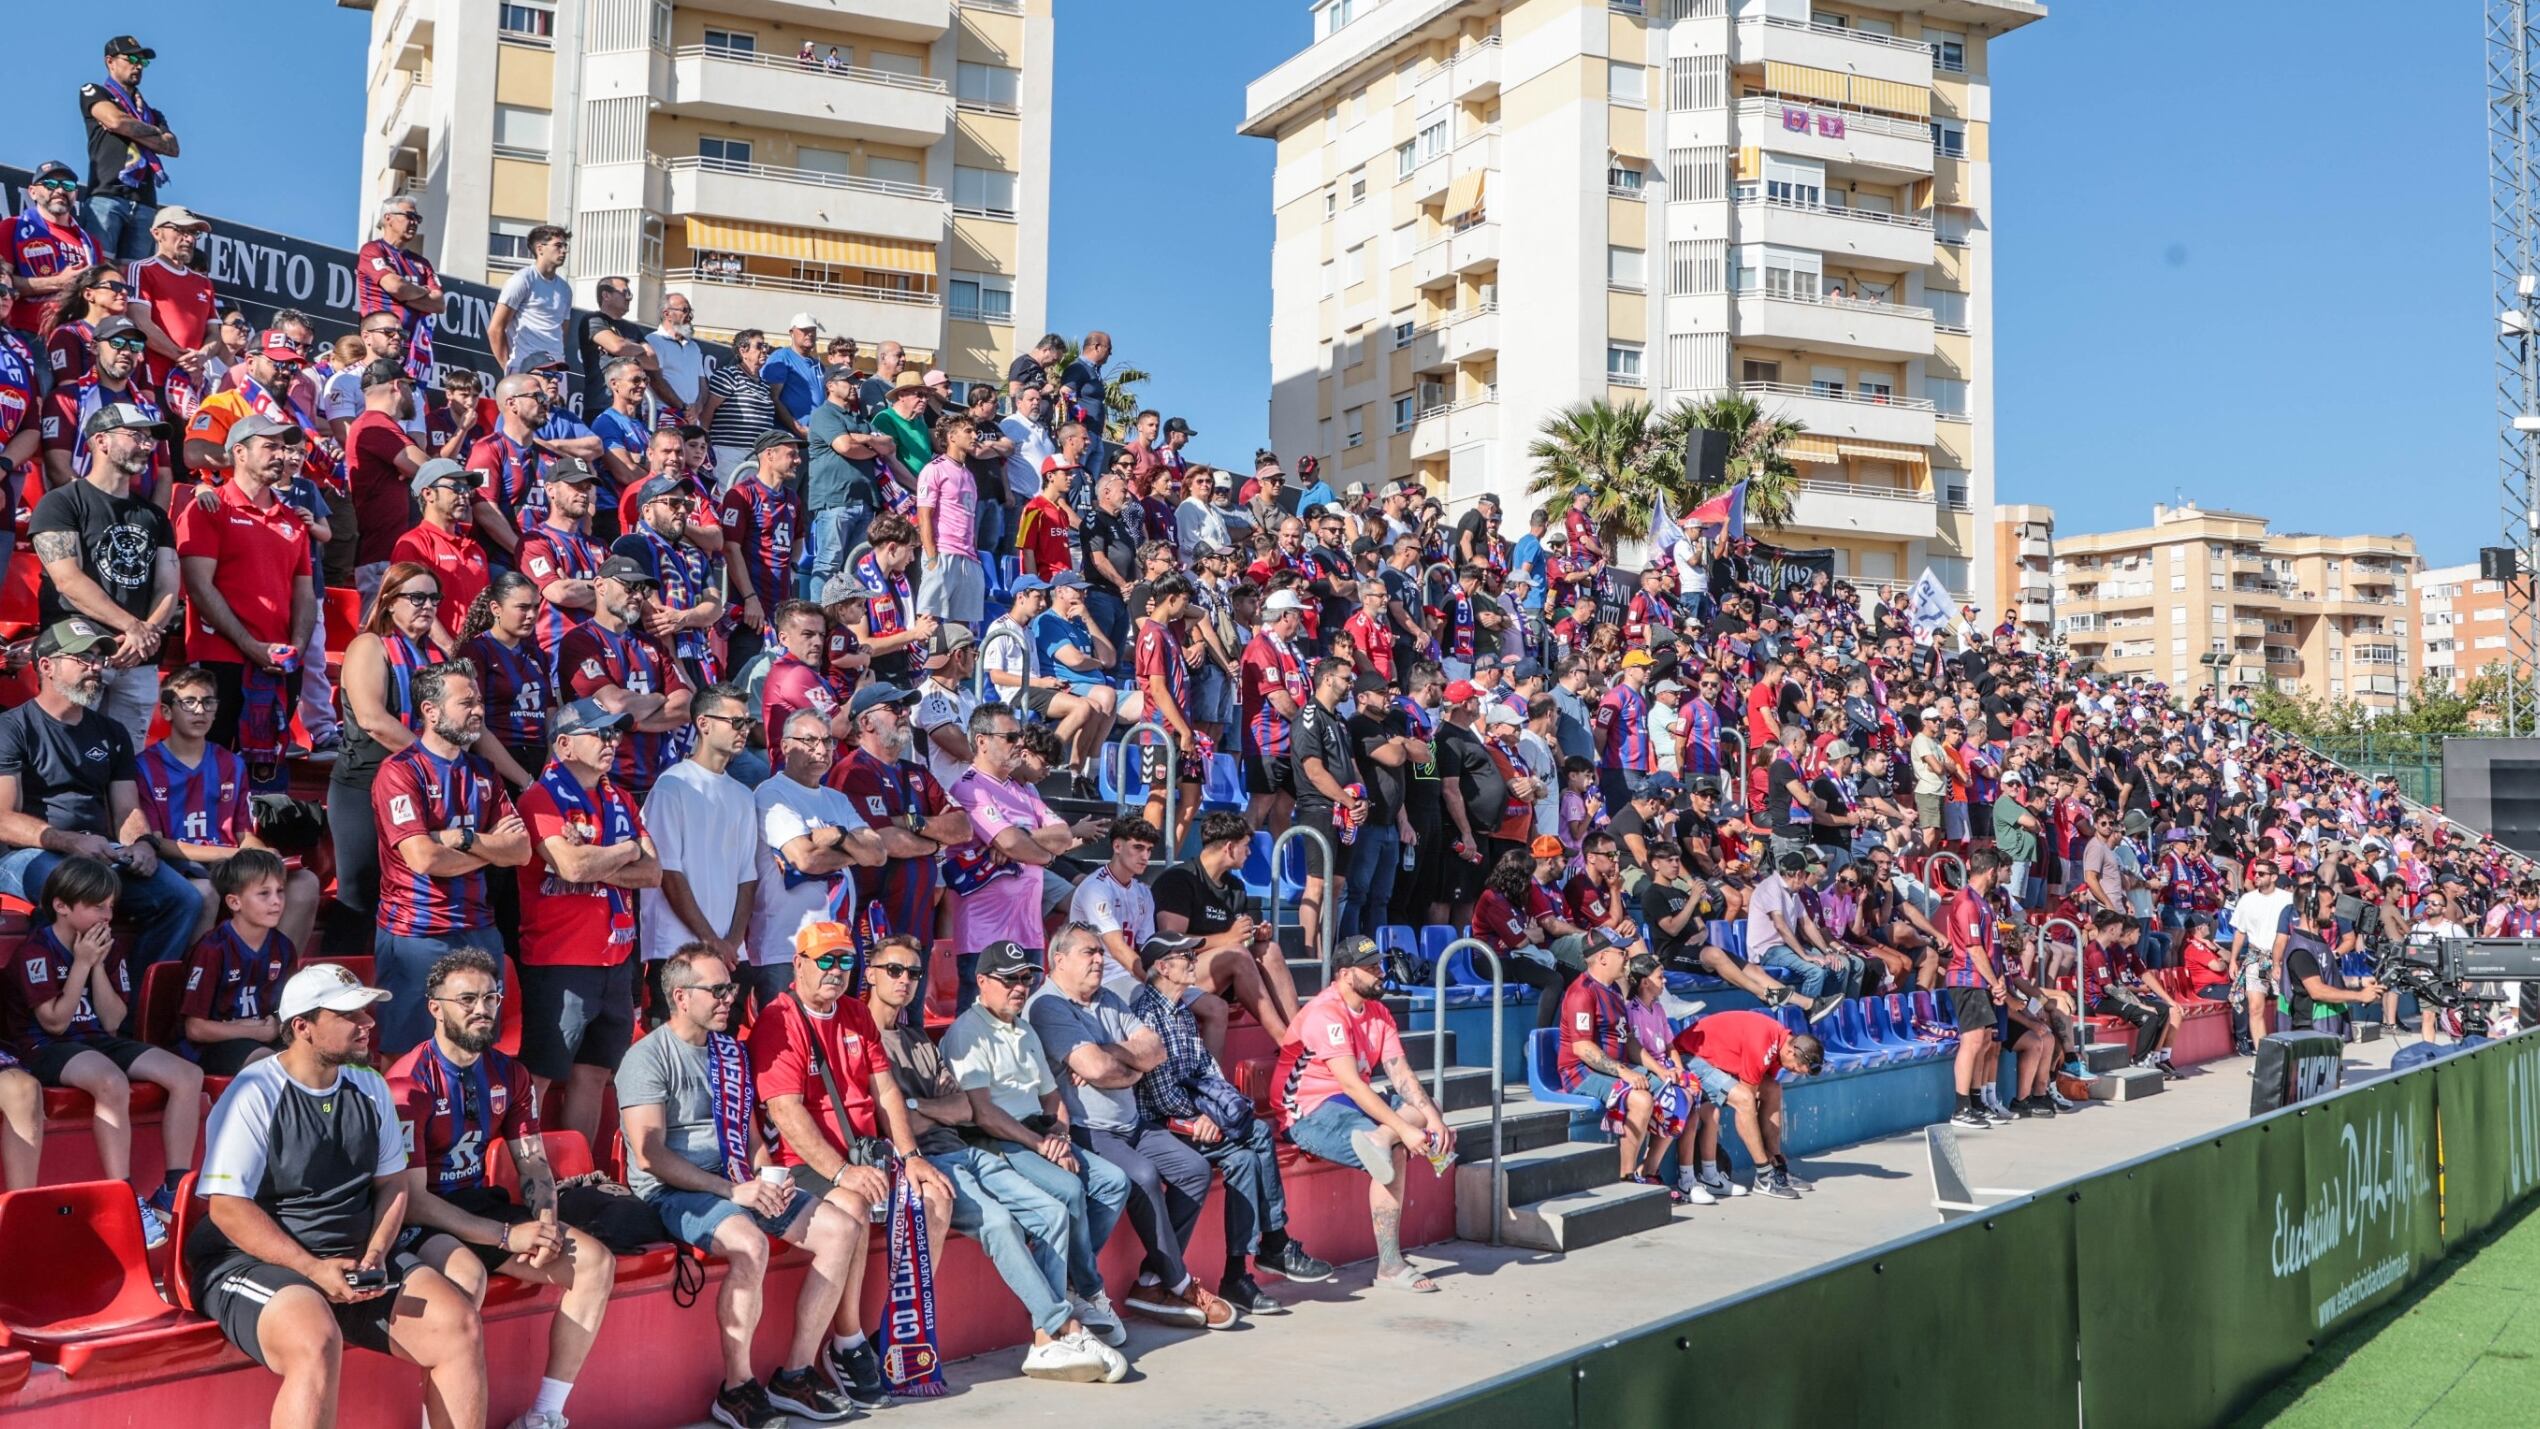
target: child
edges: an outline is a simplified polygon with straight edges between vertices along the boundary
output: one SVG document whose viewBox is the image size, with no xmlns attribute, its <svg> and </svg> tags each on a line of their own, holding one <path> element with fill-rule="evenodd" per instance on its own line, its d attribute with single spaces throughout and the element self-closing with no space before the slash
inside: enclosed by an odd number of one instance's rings
<svg viewBox="0 0 2540 1429">
<path fill-rule="evenodd" d="M 211 671 L 197 664 L 168 676 L 159 696 L 169 725 L 166 737 L 139 752 L 138 807 L 127 816 L 120 834 L 127 843 L 149 838 L 162 860 L 186 876 L 204 896 L 201 918 L 191 937 L 197 941 L 208 934 L 219 915 L 220 903 L 211 881 L 212 871 L 243 848 L 266 848 L 257 835 L 250 805 L 250 780 L 240 756 L 207 741 L 216 706 L 217 687 Z M 286 871 L 283 927 L 296 948 L 312 936 L 320 890 L 316 877 L 306 870 Z"/>
<path fill-rule="evenodd" d="M 157 1083 L 169 1093 L 162 1123 L 166 1179 L 146 1200 L 137 1193 L 146 1243 L 155 1248 L 167 1239 L 164 1212 L 172 1210 L 175 1189 L 190 1166 L 201 1114 L 202 1077 L 199 1068 L 172 1053 L 110 1031 L 125 1024 L 133 988 L 124 957 L 113 946 L 110 924 L 120 879 L 112 865 L 85 857 L 67 857 L 44 880 L 39 907 L 52 921 L 35 929 L 9 956 L 6 991 L 13 1022 L 22 1030 L 17 1054 L 44 1086 L 77 1088 L 93 1097 L 96 1153 L 108 1179 L 128 1179 L 131 1171 L 130 1080 Z"/>
<path fill-rule="evenodd" d="M 182 1013 L 185 1050 L 207 1075 L 229 1077 L 278 1050 L 279 1027 L 274 1011 L 280 988 L 297 960 L 293 941 L 277 930 L 286 906 L 286 865 L 270 850 L 248 848 L 214 867 L 210 882 L 229 920 L 198 942 L 190 954 Z"/>
<path fill-rule="evenodd" d="M 38 1181 L 44 1120 L 41 1085 L 10 1051 L 0 1048 L 0 1190 L 14 1191 L 33 1187 Z"/>
<path fill-rule="evenodd" d="M 1598 791 L 1597 766 L 1586 756 L 1570 755 L 1562 763 L 1562 791 L 1559 813 L 1559 837 L 1576 865 L 1587 834 L 1601 822 L 1602 798 Z"/>
</svg>

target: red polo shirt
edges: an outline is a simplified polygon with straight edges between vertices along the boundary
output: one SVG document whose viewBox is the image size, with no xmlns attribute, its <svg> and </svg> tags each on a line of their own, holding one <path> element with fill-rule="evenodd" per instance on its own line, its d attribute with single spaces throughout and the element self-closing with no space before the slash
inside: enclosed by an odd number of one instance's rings
<svg viewBox="0 0 2540 1429">
<path fill-rule="evenodd" d="M 427 521 L 421 521 L 398 538 L 389 557 L 392 562 L 417 562 L 436 572 L 442 596 L 435 613 L 445 628 L 455 633 L 472 601 L 490 582 L 487 560 L 482 548 L 465 532 L 447 532 Z"/>
<path fill-rule="evenodd" d="M 191 498 L 181 502 L 176 528 L 176 550 L 181 560 L 200 558 L 216 562 L 212 583 L 251 637 L 269 643 L 289 642 L 294 580 L 313 575 L 308 527 L 300 511 L 276 497 L 270 507 L 260 507 L 247 498 L 236 481 L 227 481 L 218 486 L 219 505 L 207 511 Z M 186 652 L 188 660 L 245 663 L 244 655 L 197 613 L 188 616 Z"/>
</svg>

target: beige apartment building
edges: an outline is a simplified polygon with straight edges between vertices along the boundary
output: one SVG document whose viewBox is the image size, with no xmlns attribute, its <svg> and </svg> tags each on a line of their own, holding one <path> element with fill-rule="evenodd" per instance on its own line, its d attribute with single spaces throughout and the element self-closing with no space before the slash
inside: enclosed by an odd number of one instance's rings
<svg viewBox="0 0 2540 1429">
<path fill-rule="evenodd" d="M 1054 0 L 374 0 L 360 233 L 367 238 L 383 198 L 413 194 L 429 223 L 427 250 L 447 276 L 496 282 L 526 260 L 524 237 L 537 223 L 567 223 L 576 236 L 568 273 L 585 304 L 598 277 L 619 273 L 636 282 L 635 318 L 650 323 L 662 291 L 686 291 L 706 337 L 754 326 L 778 334 L 800 310 L 871 348 L 887 339 L 962 379 L 1000 381 L 1007 360 L 1044 329 Z"/>
<path fill-rule="evenodd" d="M 1587 398 L 1658 405 L 1735 390 L 1807 428 L 1792 450 L 1806 477 L 1784 544 L 1835 549 L 1838 572 L 1872 588 L 1910 583 L 1926 565 L 1962 594 L 1993 569 L 1991 68 L 1997 39 L 2046 11 L 2016 0 L 1317 0 L 1308 44 L 1249 85 L 1241 133 L 1274 143 L 1270 438 L 1282 455 L 1319 454 L 1335 484 L 1416 474 L 1454 505 L 1496 491 L 1522 516 L 1531 444 L 1548 415 Z"/>
<path fill-rule="evenodd" d="M 2200 507 L 2155 505 L 2149 527 L 2110 533 L 2056 536 L 2052 558 L 2056 628 L 2078 656 L 2092 657 L 2104 672 L 2152 676 L 2177 688 L 2222 683 L 2355 701 L 2368 709 L 2393 709 L 2414 676 L 2410 581 L 2420 562 L 2412 538 L 2404 534 L 2339 536 L 2270 532 L 2263 516 Z"/>
<path fill-rule="evenodd" d="M 2028 648 L 2042 647 L 2054 634 L 2053 582 L 2054 513 L 2051 507 L 2031 504 L 2005 504 L 1994 507 L 1993 565 L 1989 599 L 1980 614 L 1985 631 L 1997 628 L 2006 617 L 2015 621 Z"/>
<path fill-rule="evenodd" d="M 2426 687 L 2459 692 L 2467 679 L 2493 666 L 2509 666 L 2517 660 L 2510 634 L 2510 606 L 2501 582 L 2480 579 L 2478 564 L 2472 563 L 2415 571 L 2411 581 L 2418 678 Z"/>
</svg>

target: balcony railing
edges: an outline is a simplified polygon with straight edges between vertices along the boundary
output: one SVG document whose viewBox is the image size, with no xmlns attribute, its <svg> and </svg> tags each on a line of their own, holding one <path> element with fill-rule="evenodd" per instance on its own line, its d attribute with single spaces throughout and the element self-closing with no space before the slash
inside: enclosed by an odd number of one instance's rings
<svg viewBox="0 0 2540 1429">
<path fill-rule="evenodd" d="M 1901 50 L 1928 52 L 1929 48 L 1925 41 L 1872 33 L 1848 27 L 1775 16 L 1763 16 L 1743 19 L 1740 23 L 1758 23 L 1772 27 L 1799 30 Z"/>
<path fill-rule="evenodd" d="M 1915 505 L 1930 505 L 1932 497 L 1929 491 L 1828 479 L 1802 479 L 1793 484 L 1800 491 L 1842 497 L 1893 501 Z"/>
<path fill-rule="evenodd" d="M 1923 215 L 1891 213 L 1847 206 L 1833 206 L 1763 194 L 1755 185 L 1740 185 L 1738 202 L 1797 212 L 1801 212 L 1874 223 L 1911 230 L 1930 231 L 1933 227 L 1932 219 Z"/>
<path fill-rule="evenodd" d="M 741 176 L 941 203 L 946 198 L 941 187 L 802 169 L 693 156 L 682 156 L 659 160 L 659 166 L 669 172 L 698 171 Z"/>
<path fill-rule="evenodd" d="M 932 307 L 940 301 L 939 294 L 870 285 L 841 283 L 748 273 L 719 274 L 691 267 L 666 271 L 664 281 L 671 284 L 701 284 L 755 289 L 813 296 Z"/>
<path fill-rule="evenodd" d="M 1931 319 L 1934 310 L 1924 307 L 1814 292 L 1775 292 L 1760 288 L 1736 289 L 1736 296 L 1742 299 L 1781 301 L 1825 306 L 1866 313 L 1881 314 L 1908 319 Z"/>
<path fill-rule="evenodd" d="M 1783 111 L 1794 108 L 1840 116 L 1846 131 L 1855 130 L 1930 144 L 1930 131 L 1928 125 L 1813 99 L 1768 95 L 1747 97 L 1739 102 L 1738 113 L 1741 123 L 1762 122 L 1778 127 Z"/>
<path fill-rule="evenodd" d="M 949 92 L 944 80 L 847 65 L 829 66 L 818 60 L 805 60 L 797 56 L 701 45 L 680 48 L 673 51 L 674 59 L 703 59 L 795 73 L 820 75 L 936 94 Z"/>
<path fill-rule="evenodd" d="M 1823 391 L 1807 385 L 1779 382 L 1740 382 L 1736 389 L 1743 394 L 1779 396 L 1843 402 L 1918 411 L 1935 411 L 1935 405 L 1930 399 L 1891 395 L 1877 395 L 1848 390 L 1839 392 Z"/>
</svg>

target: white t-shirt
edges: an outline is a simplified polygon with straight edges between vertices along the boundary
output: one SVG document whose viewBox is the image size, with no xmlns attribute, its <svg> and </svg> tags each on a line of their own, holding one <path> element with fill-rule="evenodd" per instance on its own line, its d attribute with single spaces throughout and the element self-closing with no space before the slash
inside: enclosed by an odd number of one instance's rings
<svg viewBox="0 0 2540 1429">
<path fill-rule="evenodd" d="M 912 717 L 912 724 L 925 751 L 927 766 L 939 784 L 947 789 L 969 767 L 968 762 L 950 758 L 933 739 L 933 731 L 948 724 L 962 731 L 979 700 L 970 687 L 951 689 L 931 678 L 919 687 L 920 698 Z"/>
<path fill-rule="evenodd" d="M 804 922 L 825 919 L 832 894 L 844 889 L 843 922 L 854 917 L 854 885 L 850 869 L 830 875 L 789 874 L 778 858 L 783 845 L 820 829 L 834 827 L 855 831 L 870 827 L 847 794 L 824 785 L 804 786 L 780 771 L 756 788 L 754 800 L 757 823 L 754 853 L 758 890 L 749 927 L 753 962 L 763 966 L 791 960 L 794 937 Z"/>
<path fill-rule="evenodd" d="M 1152 888 L 1140 881 L 1124 886 L 1113 879 L 1106 864 L 1079 883 L 1070 901 L 1070 919 L 1087 924 L 1103 934 L 1125 931 L 1133 952 L 1144 945 L 1155 932 L 1155 909 Z M 1136 989 L 1139 981 L 1115 960 L 1106 960 L 1105 984 L 1125 999 Z"/>
<path fill-rule="evenodd" d="M 516 270 L 500 291 L 498 303 L 513 309 L 515 316 L 511 330 L 513 357 L 510 372 L 529 371 L 528 354 L 541 353 L 570 359 L 571 349 L 566 340 L 566 326 L 572 303 L 572 286 L 560 277 L 541 277 L 533 265 Z"/>
<path fill-rule="evenodd" d="M 2248 945 L 2263 954 L 2273 956 L 2278 943 L 2283 915 L 2293 907 L 2294 894 L 2280 885 L 2274 892 L 2263 892 L 2253 889 L 2242 892 L 2232 905 L 2231 918 L 2235 934 L 2245 934 Z"/>
<path fill-rule="evenodd" d="M 758 841 L 751 789 L 725 774 L 712 772 L 692 759 L 683 759 L 661 774 L 642 807 L 646 829 L 652 833 L 663 871 L 683 874 L 698 911 L 714 929 L 729 928 L 740 887 L 758 878 L 752 853 Z M 646 962 L 666 958 L 694 937 L 658 888 L 645 888 L 638 895 L 642 955 Z"/>
<path fill-rule="evenodd" d="M 1001 432 L 1015 444 L 1006 460 L 1008 485 L 1019 501 L 1039 493 L 1042 484 L 1041 467 L 1043 460 L 1057 454 L 1057 447 L 1049 424 L 1030 424 L 1018 415 L 1004 418 L 999 423 Z"/>
<path fill-rule="evenodd" d="M 336 372 L 328 379 L 320 394 L 320 416 L 329 421 L 351 421 L 361 416 L 365 408 L 361 384 L 362 366 L 356 366 Z M 402 422 L 406 431 L 418 437 L 425 435 L 426 427 L 419 402 L 415 414 Z"/>
<path fill-rule="evenodd" d="M 685 341 L 676 340 L 656 328 L 646 334 L 645 341 L 657 357 L 663 380 L 680 399 L 683 406 L 693 406 L 700 396 L 705 369 L 705 357 L 701 346 L 692 338 Z"/>
<path fill-rule="evenodd" d="M 1519 737 L 1519 751 L 1531 776 L 1539 780 L 1547 793 L 1533 803 L 1535 835 L 1558 834 L 1560 830 L 1561 781 L 1558 757 L 1550 745 L 1532 730 L 1521 730 Z"/>
</svg>

